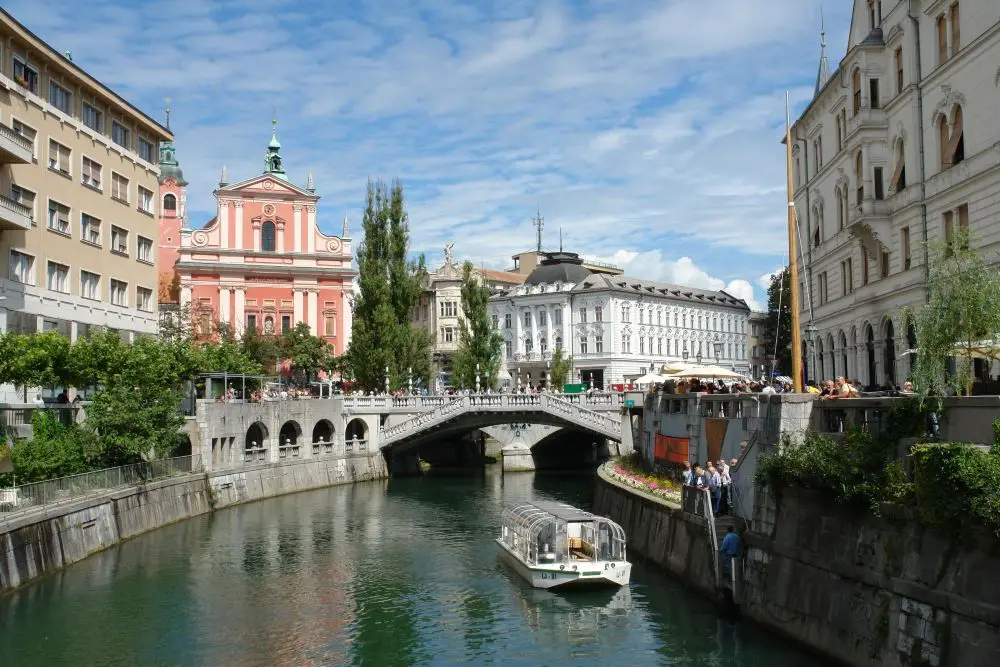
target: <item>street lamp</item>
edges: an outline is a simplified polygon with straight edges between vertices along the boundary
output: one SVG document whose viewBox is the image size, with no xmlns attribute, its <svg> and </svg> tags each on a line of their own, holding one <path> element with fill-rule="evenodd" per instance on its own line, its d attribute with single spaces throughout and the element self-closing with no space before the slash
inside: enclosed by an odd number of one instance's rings
<svg viewBox="0 0 1000 667">
<path fill-rule="evenodd" d="M 413 384 L 412 367 L 408 367 L 408 384 L 410 393 L 412 394 L 413 390 Z"/>
<path fill-rule="evenodd" d="M 721 361 L 721 356 L 723 344 L 719 339 L 716 339 L 713 344 L 715 355 L 716 365 L 719 365 Z"/>
<path fill-rule="evenodd" d="M 699 350 L 696 356 L 696 362 L 699 366 L 700 365 L 702 364 L 703 356 L 700 350 Z"/>
<path fill-rule="evenodd" d="M 385 368 L 385 390 L 386 394 L 389 394 L 390 390 L 389 368 L 387 365 Z"/>
<path fill-rule="evenodd" d="M 689 351 L 686 345 L 685 346 L 682 351 L 682 358 L 686 363 L 690 355 Z"/>
<path fill-rule="evenodd" d="M 478 362 L 476 365 L 476 392 L 478 395 L 481 391 L 480 369 L 480 365 Z"/>
</svg>

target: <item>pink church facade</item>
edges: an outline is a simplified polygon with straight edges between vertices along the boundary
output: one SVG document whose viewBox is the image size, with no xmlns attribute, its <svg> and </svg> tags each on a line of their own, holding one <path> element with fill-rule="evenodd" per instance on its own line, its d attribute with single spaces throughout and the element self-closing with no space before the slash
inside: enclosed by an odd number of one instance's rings
<svg viewBox="0 0 1000 667">
<path fill-rule="evenodd" d="M 272 137 L 262 174 L 235 184 L 227 183 L 225 168 L 216 194 L 217 215 L 200 229 L 181 228 L 176 269 L 180 278 L 180 306 L 190 304 L 192 316 L 206 334 L 211 319 L 227 325 L 238 334 L 254 328 L 263 333 L 279 333 L 295 327 L 300 321 L 308 324 L 313 334 L 325 338 L 339 355 L 346 350 L 351 338 L 352 314 L 350 303 L 353 276 L 351 242 L 346 216 L 341 237 L 321 233 L 317 223 L 317 196 L 314 192 L 311 174 L 305 189 L 289 181 L 281 164 L 280 144 Z"/>
</svg>

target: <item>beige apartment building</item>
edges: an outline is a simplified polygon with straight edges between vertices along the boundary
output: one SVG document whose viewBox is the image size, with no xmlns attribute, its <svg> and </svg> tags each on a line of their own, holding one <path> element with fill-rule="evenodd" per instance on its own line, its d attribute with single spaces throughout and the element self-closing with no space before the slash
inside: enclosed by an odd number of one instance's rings
<svg viewBox="0 0 1000 667">
<path fill-rule="evenodd" d="M 115 328 L 131 339 L 135 334 L 156 334 L 157 326 L 158 155 L 160 142 L 172 139 L 172 133 L 74 64 L 71 55 L 58 52 L 0 9 L 0 255 L 8 266 L 0 278 L 0 330 L 27 333 L 56 330 L 73 340 L 97 328 Z"/>
<path fill-rule="evenodd" d="M 845 374 L 867 388 L 901 384 L 908 379 L 917 341 L 908 310 L 926 303 L 927 242 L 951 244 L 956 231 L 969 230 L 975 248 L 995 263 L 1000 244 L 1000 4 L 995 0 L 855 0 L 846 53 L 831 73 L 823 40 L 814 98 L 792 127 L 796 209 L 803 255 L 800 304 L 809 379 L 822 380 Z M 977 374 L 989 371 L 977 362 Z"/>
</svg>

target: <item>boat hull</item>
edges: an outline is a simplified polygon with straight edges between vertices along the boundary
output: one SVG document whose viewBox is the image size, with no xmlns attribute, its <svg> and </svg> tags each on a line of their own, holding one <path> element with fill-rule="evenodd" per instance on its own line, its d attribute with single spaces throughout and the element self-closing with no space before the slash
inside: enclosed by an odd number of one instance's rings
<svg viewBox="0 0 1000 667">
<path fill-rule="evenodd" d="M 497 537 L 496 542 L 501 555 L 501 559 L 534 587 L 542 589 L 618 586 L 628 585 L 630 580 L 631 563 L 624 561 L 610 561 L 580 562 L 562 569 L 559 564 L 528 565 L 512 551 Z M 574 565 L 577 569 L 573 570 Z"/>
</svg>

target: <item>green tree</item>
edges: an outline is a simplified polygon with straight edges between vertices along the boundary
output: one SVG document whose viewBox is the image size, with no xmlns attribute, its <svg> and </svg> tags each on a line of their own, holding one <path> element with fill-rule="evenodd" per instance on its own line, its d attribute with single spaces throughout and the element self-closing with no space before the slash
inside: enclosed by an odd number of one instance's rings
<svg viewBox="0 0 1000 667">
<path fill-rule="evenodd" d="M 425 270 L 423 257 L 414 262 L 408 259 L 409 243 L 408 221 L 403 198 L 402 186 L 397 182 L 393 184 L 391 194 L 382 181 L 369 181 L 363 218 L 364 239 L 358 249 L 359 292 L 354 305 L 354 327 L 346 361 L 353 379 L 362 389 L 375 390 L 384 387 L 385 369 L 389 368 L 392 386 L 399 387 L 405 383 L 412 368 L 413 376 L 428 381 L 430 374 L 430 336 L 412 325 L 412 311 L 419 301 L 421 278 Z"/>
<path fill-rule="evenodd" d="M 564 357 L 563 349 L 561 345 L 557 345 L 551 361 L 550 378 L 550 383 L 552 387 L 560 391 L 566 383 L 568 377 L 572 370 L 573 364 L 573 360 L 572 356 Z"/>
<path fill-rule="evenodd" d="M 70 381 L 67 364 L 70 352 L 70 341 L 54 330 L 42 333 L 28 334 L 6 333 L 0 335 L 0 383 L 8 383 L 22 388 L 23 400 L 27 400 L 27 387 L 63 386 Z"/>
<path fill-rule="evenodd" d="M 283 335 L 281 339 L 281 349 L 283 358 L 289 361 L 294 378 L 300 385 L 304 385 L 317 376 L 320 371 L 330 371 L 334 364 L 334 355 L 331 346 L 322 338 L 312 335 L 310 326 L 306 323 L 300 322 L 291 330 Z"/>
<path fill-rule="evenodd" d="M 777 367 L 785 374 L 791 373 L 791 311 L 790 307 L 791 291 L 787 267 L 772 276 L 770 285 L 768 289 L 768 317 L 762 328 L 761 341 L 768 358 L 776 354 L 777 358 Z"/>
<path fill-rule="evenodd" d="M 474 271 L 473 265 L 468 261 L 463 264 L 463 273 L 461 291 L 461 303 L 463 316 L 459 323 L 459 344 L 452 361 L 452 381 L 457 387 L 475 389 L 478 374 L 481 388 L 497 388 L 503 342 L 502 336 L 490 321 L 487 308 L 491 293 L 488 287 L 479 280 Z"/>
<path fill-rule="evenodd" d="M 170 387 L 160 384 L 139 385 L 116 384 L 97 393 L 87 408 L 87 419 L 83 426 L 93 433 L 96 439 L 97 452 L 103 467 L 126 465 L 150 458 L 170 456 L 175 453 L 181 439 L 180 430 L 185 420 L 178 412 L 181 396 Z"/>
<path fill-rule="evenodd" d="M 281 346 L 280 337 L 272 334 L 262 334 L 254 327 L 245 331 L 241 337 L 239 344 L 241 352 L 245 357 L 253 361 L 267 374 L 274 373 L 277 365 L 281 358 Z"/>
<path fill-rule="evenodd" d="M 928 302 L 912 313 L 915 324 L 918 351 L 912 378 L 923 400 L 931 392 L 940 393 L 948 386 L 960 393 L 971 393 L 973 378 L 972 358 L 981 353 L 995 357 L 1000 356 L 1000 345 L 996 342 L 1000 329 L 1000 273 L 986 263 L 983 257 L 971 247 L 971 238 L 967 232 L 959 231 L 950 244 L 940 243 L 930 244 L 927 288 Z M 977 352 L 978 344 L 986 339 L 990 341 L 982 352 Z M 949 370 L 948 359 L 955 356 L 954 370 Z"/>
<path fill-rule="evenodd" d="M 22 484 L 81 473 L 91 469 L 94 457 L 94 442 L 90 432 L 75 425 L 68 425 L 61 422 L 58 416 L 50 411 L 35 411 L 32 416 L 33 439 L 17 442 L 12 449 L 12 459 L 18 485 Z M 13 476 L 0 475 L 0 487 L 13 484 Z"/>
</svg>

